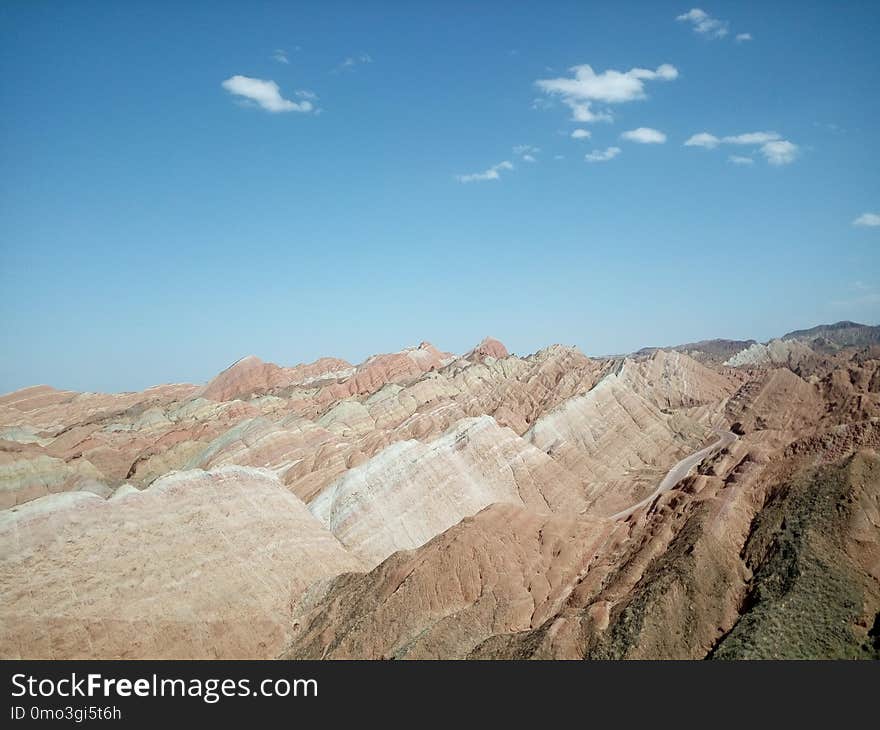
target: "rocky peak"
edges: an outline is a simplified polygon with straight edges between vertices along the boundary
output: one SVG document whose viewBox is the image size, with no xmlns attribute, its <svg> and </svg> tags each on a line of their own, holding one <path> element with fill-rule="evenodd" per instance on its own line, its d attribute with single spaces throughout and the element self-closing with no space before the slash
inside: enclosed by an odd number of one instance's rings
<svg viewBox="0 0 880 730">
<path fill-rule="evenodd" d="M 503 343 L 493 338 L 487 336 L 474 348 L 465 356 L 470 359 L 482 360 L 487 357 L 491 357 L 497 359 L 508 357 L 509 353 Z"/>
</svg>

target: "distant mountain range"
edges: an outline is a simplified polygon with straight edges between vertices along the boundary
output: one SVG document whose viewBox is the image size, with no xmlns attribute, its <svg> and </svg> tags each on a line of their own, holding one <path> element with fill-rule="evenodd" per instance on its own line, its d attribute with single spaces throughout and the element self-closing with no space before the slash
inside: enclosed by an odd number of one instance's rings
<svg viewBox="0 0 880 730">
<path fill-rule="evenodd" d="M 783 341 L 795 339 L 811 343 L 821 339 L 823 344 L 830 344 L 837 347 L 866 346 L 880 343 L 880 326 L 865 325 L 849 321 L 842 321 L 829 325 L 819 325 L 812 328 L 790 332 L 782 336 Z"/>
<path fill-rule="evenodd" d="M 204 385 L 173 384 L 121 394 L 79 393 L 35 385 L 0 398 L 0 658 L 565 658 L 880 658 L 880 352 L 877 327 L 845 322 L 794 332 L 766 343 L 715 339 L 622 357 L 594 358 L 560 344 L 520 357 L 489 337 L 464 354 L 443 352 L 427 342 L 355 364 L 331 357 L 291 367 L 243 357 Z"/>
<path fill-rule="evenodd" d="M 793 331 L 783 335 L 778 340 L 803 342 L 819 353 L 828 353 L 844 347 L 862 347 L 880 344 L 880 326 L 867 325 L 848 321 L 841 321 L 833 324 L 821 325 L 807 329 Z M 702 362 L 722 363 L 730 360 L 740 353 L 755 345 L 767 346 L 772 340 L 767 343 L 759 343 L 754 340 L 711 339 L 662 348 L 656 347 L 643 348 L 633 354 L 637 356 L 648 355 L 659 349 L 666 349 L 685 353 Z"/>
</svg>

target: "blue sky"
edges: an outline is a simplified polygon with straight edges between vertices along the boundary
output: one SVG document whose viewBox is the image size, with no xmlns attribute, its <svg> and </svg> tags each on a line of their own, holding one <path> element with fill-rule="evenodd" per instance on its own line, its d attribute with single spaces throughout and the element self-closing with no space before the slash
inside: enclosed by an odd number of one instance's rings
<svg viewBox="0 0 880 730">
<path fill-rule="evenodd" d="M 203 381 L 245 353 L 288 365 L 331 354 L 355 361 L 428 339 L 441 348 L 462 352 L 488 334 L 522 354 L 559 341 L 596 355 L 713 337 L 766 339 L 795 328 L 844 319 L 880 321 L 880 137 L 877 133 L 880 9 L 876 3 L 701 3 L 695 15 L 689 2 L 407 3 L 42 2 L 31 0 L 0 5 L 0 115 L 1 392 L 36 383 L 86 390 L 131 390 L 162 382 Z"/>
</svg>

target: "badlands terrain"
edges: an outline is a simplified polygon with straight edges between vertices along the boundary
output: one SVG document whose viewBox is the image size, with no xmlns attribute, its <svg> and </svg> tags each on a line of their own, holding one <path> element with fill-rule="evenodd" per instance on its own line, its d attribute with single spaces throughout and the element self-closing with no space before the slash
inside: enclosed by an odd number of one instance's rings
<svg viewBox="0 0 880 730">
<path fill-rule="evenodd" d="M 75 393 L 40 385 L 0 396 L 0 658 L 775 658 L 878 658 L 880 644 L 880 328 L 845 322 L 791 333 L 770 342 L 713 340 L 596 359 L 558 344 L 526 356 L 511 355 L 501 343 L 488 338 L 462 356 L 440 351 L 428 343 L 354 364 L 331 358 L 287 368 L 246 356 L 204 385 L 173 384 L 122 394 Z"/>
</svg>

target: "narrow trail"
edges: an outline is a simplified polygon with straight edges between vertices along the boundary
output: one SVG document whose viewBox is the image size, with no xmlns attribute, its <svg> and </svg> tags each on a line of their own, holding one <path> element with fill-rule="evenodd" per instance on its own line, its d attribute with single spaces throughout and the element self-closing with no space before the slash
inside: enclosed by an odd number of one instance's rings
<svg viewBox="0 0 880 730">
<path fill-rule="evenodd" d="M 671 489 L 680 481 L 689 474 L 691 470 L 709 456 L 733 443 L 738 437 L 733 432 L 714 429 L 719 436 L 719 440 L 712 444 L 686 457 L 673 466 L 654 491 L 647 497 L 628 508 L 611 516 L 610 519 L 619 520 L 625 519 L 637 510 L 649 504 L 659 495 Z"/>
</svg>

